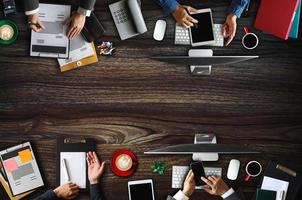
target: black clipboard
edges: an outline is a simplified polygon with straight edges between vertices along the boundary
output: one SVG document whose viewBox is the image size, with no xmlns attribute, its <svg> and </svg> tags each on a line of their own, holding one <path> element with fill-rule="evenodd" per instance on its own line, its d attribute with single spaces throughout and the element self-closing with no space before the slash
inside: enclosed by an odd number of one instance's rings
<svg viewBox="0 0 302 200">
<path fill-rule="evenodd" d="M 266 176 L 278 179 L 289 182 L 289 185 L 286 196 L 285 200 L 296 200 L 298 195 L 302 195 L 298 193 L 300 192 L 301 193 L 300 189 L 302 185 L 302 177 L 301 173 L 297 173 L 296 171 L 296 176 L 292 176 L 287 173 L 284 172 L 279 169 L 275 168 L 277 167 L 277 164 L 275 162 L 271 161 L 270 160 L 265 171 L 264 172 L 263 176 Z M 263 177 L 262 177 L 257 187 L 257 188 L 261 188 L 262 183 L 263 181 Z M 256 198 L 256 193 L 253 198 L 255 200 Z"/>
<path fill-rule="evenodd" d="M 57 153 L 56 176 L 56 181 L 57 185 L 60 185 L 60 167 L 61 169 L 60 154 L 62 152 L 84 152 L 95 151 L 96 147 L 95 146 L 95 141 L 91 138 L 67 138 L 61 137 L 57 139 Z M 81 189 L 81 191 L 86 191 L 86 193 L 89 189 L 89 182 L 88 178 L 87 171 L 86 172 L 86 189 Z M 86 168 L 87 170 L 87 162 L 86 164 Z"/>
</svg>

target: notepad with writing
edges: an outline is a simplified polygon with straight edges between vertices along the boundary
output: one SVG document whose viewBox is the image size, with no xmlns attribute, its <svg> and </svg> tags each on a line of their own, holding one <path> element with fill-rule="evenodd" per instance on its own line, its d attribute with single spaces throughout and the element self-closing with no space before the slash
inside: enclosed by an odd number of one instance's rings
<svg viewBox="0 0 302 200">
<path fill-rule="evenodd" d="M 60 160 L 61 164 L 64 158 L 66 162 L 66 164 L 67 170 L 70 178 L 70 182 L 77 184 L 82 189 L 86 188 L 86 153 L 84 152 L 61 152 L 60 155 Z M 60 185 L 62 185 L 69 182 L 66 177 L 65 173 L 64 172 L 63 165 L 61 165 L 60 172 Z"/>
</svg>

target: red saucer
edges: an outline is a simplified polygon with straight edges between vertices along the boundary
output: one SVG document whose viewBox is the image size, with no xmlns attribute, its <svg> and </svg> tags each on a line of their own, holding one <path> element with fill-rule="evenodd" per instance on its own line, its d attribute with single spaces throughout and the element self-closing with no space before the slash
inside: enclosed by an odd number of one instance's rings
<svg viewBox="0 0 302 200">
<path fill-rule="evenodd" d="M 118 150 L 112 155 L 111 162 L 111 169 L 113 173 L 119 176 L 125 177 L 128 176 L 132 175 L 136 170 L 138 164 L 136 156 L 129 150 Z M 132 167 L 128 170 L 126 171 L 122 171 L 117 168 L 115 164 L 115 162 L 118 156 L 122 154 L 126 154 L 129 155 L 132 159 L 133 163 Z"/>
</svg>

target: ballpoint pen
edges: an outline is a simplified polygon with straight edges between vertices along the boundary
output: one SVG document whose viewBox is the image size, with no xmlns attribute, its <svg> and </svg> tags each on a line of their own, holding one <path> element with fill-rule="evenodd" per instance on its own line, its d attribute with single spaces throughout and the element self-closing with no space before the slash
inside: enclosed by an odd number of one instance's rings
<svg viewBox="0 0 302 200">
<path fill-rule="evenodd" d="M 66 159 L 63 159 L 62 162 L 64 172 L 66 180 L 69 182 L 70 180 L 70 178 L 67 166 L 66 161 Z"/>
</svg>

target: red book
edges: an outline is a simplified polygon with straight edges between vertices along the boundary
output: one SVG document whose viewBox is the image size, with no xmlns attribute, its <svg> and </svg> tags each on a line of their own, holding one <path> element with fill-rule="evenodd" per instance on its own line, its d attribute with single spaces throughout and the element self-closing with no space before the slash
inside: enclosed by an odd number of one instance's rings
<svg viewBox="0 0 302 200">
<path fill-rule="evenodd" d="M 299 1 L 300 0 L 261 0 L 261 2 L 259 8 L 254 25 L 254 27 L 260 30 L 271 34 L 275 36 L 286 40 L 288 37 L 291 27 Z"/>
</svg>

